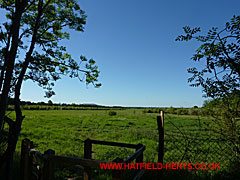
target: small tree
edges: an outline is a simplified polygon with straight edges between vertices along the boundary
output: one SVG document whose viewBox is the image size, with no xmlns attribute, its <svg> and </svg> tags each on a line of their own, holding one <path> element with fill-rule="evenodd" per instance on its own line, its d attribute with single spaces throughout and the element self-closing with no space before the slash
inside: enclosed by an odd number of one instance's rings
<svg viewBox="0 0 240 180">
<path fill-rule="evenodd" d="M 71 55 L 67 52 L 66 48 L 60 44 L 61 40 L 70 38 L 70 34 L 66 30 L 71 29 L 82 32 L 86 21 L 86 16 L 83 10 L 81 10 L 76 0 L 70 0 L 66 1 L 60 0 L 0 0 L 0 6 L 6 14 L 6 21 L 0 25 L 0 90 L 1 94 L 0 105 L 0 139 L 3 139 L 5 122 L 9 128 L 8 130 L 7 147 L 3 149 L 4 153 L 0 155 L 0 166 L 7 161 L 8 179 L 11 179 L 11 171 L 13 155 L 21 128 L 24 117 L 20 108 L 20 95 L 22 84 L 24 80 L 31 80 L 46 90 L 46 97 L 50 97 L 55 94 L 52 89 L 54 82 L 60 79 L 62 75 L 68 75 L 72 78 L 74 77 L 79 78 L 80 81 L 84 81 L 88 84 L 92 83 L 96 88 L 101 85 L 96 83 L 99 73 L 98 69 L 93 59 L 88 59 L 81 55 L 79 61 L 74 60 Z M 14 104 L 16 116 L 14 121 L 6 116 L 6 112 L 9 96 L 14 97 Z"/>
<path fill-rule="evenodd" d="M 177 37 L 176 41 L 187 41 L 194 39 L 202 43 L 201 45 L 196 51 L 192 58 L 195 61 L 203 61 L 205 65 L 204 69 L 199 70 L 196 68 L 189 68 L 188 71 L 193 76 L 188 79 L 192 86 L 202 86 L 204 92 L 204 96 L 214 100 L 206 103 L 205 102 L 205 107 L 210 108 L 209 114 L 213 115 L 215 117 L 213 130 L 222 136 L 222 138 L 226 138 L 234 144 L 236 148 L 236 151 L 239 155 L 240 143 L 240 124 L 239 120 L 240 114 L 240 16 L 234 16 L 225 26 L 222 30 L 218 30 L 218 28 L 214 27 L 208 31 L 207 35 L 196 35 L 196 33 L 200 32 L 200 28 L 191 28 L 187 26 L 183 28 L 186 35 L 181 35 Z"/>
<path fill-rule="evenodd" d="M 48 105 L 53 105 L 53 102 L 50 100 L 48 100 Z"/>
</svg>

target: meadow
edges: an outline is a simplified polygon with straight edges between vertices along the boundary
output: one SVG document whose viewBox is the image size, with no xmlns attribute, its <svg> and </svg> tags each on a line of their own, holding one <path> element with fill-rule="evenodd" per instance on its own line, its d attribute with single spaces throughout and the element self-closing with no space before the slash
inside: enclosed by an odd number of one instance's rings
<svg viewBox="0 0 240 180">
<path fill-rule="evenodd" d="M 93 139 L 129 143 L 136 144 L 140 143 L 146 146 L 144 154 L 144 162 L 157 163 L 158 138 L 157 123 L 156 117 L 159 113 L 147 113 L 142 109 L 125 109 L 123 110 L 114 110 L 116 115 L 108 113 L 113 110 L 24 110 L 23 113 L 26 116 L 23 122 L 21 134 L 17 146 L 16 153 L 20 154 L 21 140 L 27 138 L 34 142 L 34 148 L 43 153 L 46 149 L 51 149 L 55 150 L 56 155 L 83 157 L 83 141 L 88 138 Z M 196 140 L 202 139 L 206 144 L 205 138 L 213 137 L 213 133 L 204 126 L 212 122 L 209 117 L 202 117 L 191 115 L 187 115 L 165 114 L 165 155 L 164 162 L 186 162 L 190 160 L 195 163 L 201 160 L 195 157 L 200 154 L 199 149 L 195 149 L 194 152 L 186 152 L 185 149 L 188 142 L 186 139 L 194 140 L 193 148 L 200 146 L 204 148 L 204 145 L 209 151 L 209 146 L 203 144 L 199 141 L 196 146 Z M 93 145 L 93 158 L 95 159 L 111 161 L 117 157 L 124 159 L 133 153 L 132 149 Z M 219 143 L 212 142 L 212 147 L 219 145 Z M 214 162 L 221 160 L 214 156 Z M 9 112 L 9 117 L 14 116 L 14 113 Z M 211 155 L 216 155 L 219 151 L 214 151 Z M 147 172 L 147 176 L 153 174 Z M 201 159 L 202 162 L 206 162 L 206 160 Z M 208 160 L 210 155 L 208 150 Z M 205 156 L 207 152 L 202 152 Z M 98 176 L 102 172 L 97 172 Z M 186 154 L 183 159 L 184 152 Z"/>
</svg>

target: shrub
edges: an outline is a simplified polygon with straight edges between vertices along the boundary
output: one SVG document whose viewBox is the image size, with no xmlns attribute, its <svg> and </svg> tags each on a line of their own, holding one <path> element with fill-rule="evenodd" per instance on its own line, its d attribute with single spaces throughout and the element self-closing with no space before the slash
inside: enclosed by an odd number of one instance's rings
<svg viewBox="0 0 240 180">
<path fill-rule="evenodd" d="M 149 113 L 153 113 L 153 111 L 154 110 L 150 109 L 146 112 Z"/>
<path fill-rule="evenodd" d="M 110 111 L 109 114 L 109 116 L 114 116 L 118 114 L 114 111 Z"/>
</svg>

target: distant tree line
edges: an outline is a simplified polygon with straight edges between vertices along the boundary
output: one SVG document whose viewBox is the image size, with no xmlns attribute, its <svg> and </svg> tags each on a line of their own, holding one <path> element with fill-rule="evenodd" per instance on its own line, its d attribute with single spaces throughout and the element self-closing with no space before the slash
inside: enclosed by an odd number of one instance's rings
<svg viewBox="0 0 240 180">
<path fill-rule="evenodd" d="M 122 110 L 126 108 L 119 106 L 105 106 L 94 104 L 79 104 L 73 103 L 69 104 L 65 103 L 54 103 L 50 100 L 47 102 L 40 102 L 22 101 L 20 103 L 22 111 L 23 110 L 113 110 L 111 109 L 118 110 Z M 8 103 L 9 101 L 8 111 L 14 111 L 14 100 L 13 98 L 9 98 Z"/>
<path fill-rule="evenodd" d="M 191 108 L 184 108 L 182 107 L 178 108 L 174 107 L 158 108 L 145 108 L 143 111 L 143 113 L 160 113 L 160 111 L 163 111 L 168 114 L 183 115 L 187 115 L 206 116 L 220 116 L 221 112 L 223 112 L 223 105 L 224 100 L 220 98 L 219 99 L 209 100 L 204 101 L 203 107 L 199 107 L 195 106 Z M 236 107 L 234 106 L 232 110 L 233 111 L 235 110 L 236 113 L 235 114 L 236 117 L 240 117 L 240 114 L 238 114 L 240 109 L 236 110 Z M 237 99 L 235 96 L 235 101 L 238 102 L 240 102 L 240 98 Z M 234 104 L 236 105 L 237 103 Z"/>
</svg>

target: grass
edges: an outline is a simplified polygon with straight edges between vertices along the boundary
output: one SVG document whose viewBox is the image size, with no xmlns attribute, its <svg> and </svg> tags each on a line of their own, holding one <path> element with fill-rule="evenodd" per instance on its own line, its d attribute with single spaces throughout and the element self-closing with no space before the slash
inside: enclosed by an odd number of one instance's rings
<svg viewBox="0 0 240 180">
<path fill-rule="evenodd" d="M 144 153 L 144 162 L 157 162 L 157 157 L 158 141 L 156 113 L 143 113 L 143 110 L 139 109 L 128 109 L 124 110 L 115 110 L 117 115 L 111 116 L 109 114 L 109 110 L 53 110 L 43 111 L 39 110 L 23 111 L 23 114 L 26 116 L 23 122 L 21 134 L 17 146 L 16 152 L 20 154 L 21 140 L 27 138 L 33 141 L 36 149 L 43 153 L 46 149 L 51 149 L 55 150 L 56 155 L 83 157 L 83 141 L 88 138 L 93 139 L 129 143 L 136 144 L 140 143 L 146 146 L 146 150 Z M 186 146 L 184 138 L 186 136 L 189 138 L 204 138 L 212 136 L 211 132 L 204 127 L 204 124 L 212 122 L 207 118 L 199 118 L 196 116 L 190 116 L 168 115 L 165 116 L 165 149 L 166 153 L 165 160 L 167 162 L 171 162 L 175 161 L 179 162 L 179 158 L 175 159 L 172 157 L 182 157 Z M 117 157 L 125 159 L 134 151 L 129 149 L 97 145 L 93 145 L 93 156 L 95 159 L 111 161 Z M 14 113 L 10 113 L 10 117 L 14 118 Z M 169 140 L 177 140 L 178 144 L 177 144 Z M 148 173 L 150 176 L 155 173 Z M 214 160 L 218 163 L 218 158 Z"/>
<path fill-rule="evenodd" d="M 102 140 L 121 142 L 138 144 L 138 143 L 155 145 L 156 148 L 157 134 L 156 114 L 143 114 L 141 110 L 138 111 L 134 110 L 118 110 L 116 116 L 109 116 L 109 111 L 95 111 L 88 110 L 80 111 L 72 110 L 57 111 L 51 110 L 49 111 L 24 111 L 23 114 L 27 115 L 23 122 L 20 140 L 17 146 L 17 151 L 20 151 L 20 141 L 25 138 L 31 139 L 37 147 L 38 150 L 43 151 L 50 148 L 55 150 L 57 155 L 83 156 L 83 141 L 88 138 Z M 97 145 L 93 148 L 99 149 L 95 155 L 102 157 L 105 151 Z M 153 161 L 153 157 L 149 160 Z"/>
</svg>

